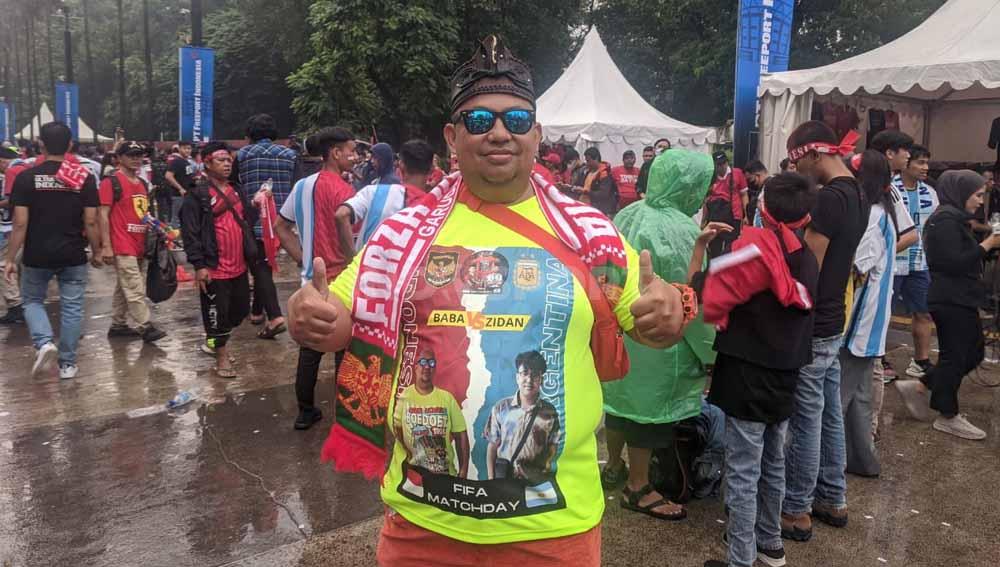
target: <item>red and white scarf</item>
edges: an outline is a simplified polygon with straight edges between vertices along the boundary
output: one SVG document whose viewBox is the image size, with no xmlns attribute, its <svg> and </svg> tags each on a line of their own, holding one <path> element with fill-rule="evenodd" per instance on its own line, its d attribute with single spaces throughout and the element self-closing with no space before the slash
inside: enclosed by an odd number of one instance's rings
<svg viewBox="0 0 1000 567">
<path fill-rule="evenodd" d="M 322 451 L 322 460 L 332 460 L 337 471 L 362 472 L 369 479 L 384 473 L 388 453 L 385 449 L 385 427 L 397 359 L 397 351 L 404 291 L 424 261 L 435 239 L 465 188 L 460 172 L 448 176 L 419 203 L 388 218 L 375 231 L 364 250 L 354 290 L 352 313 L 352 339 L 338 373 L 335 422 Z M 626 251 L 621 236 L 610 220 L 598 210 L 569 198 L 536 173 L 531 180 L 535 195 L 546 218 L 560 240 L 576 252 L 603 284 L 605 293 L 613 307 L 620 297 L 627 275 Z"/>
</svg>

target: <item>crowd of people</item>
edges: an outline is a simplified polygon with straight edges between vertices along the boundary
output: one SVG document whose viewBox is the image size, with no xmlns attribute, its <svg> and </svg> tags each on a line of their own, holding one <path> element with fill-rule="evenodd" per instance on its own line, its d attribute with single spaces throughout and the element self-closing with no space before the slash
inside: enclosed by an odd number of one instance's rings
<svg viewBox="0 0 1000 567">
<path fill-rule="evenodd" d="M 121 141 L 99 163 L 75 152 L 67 125 L 54 121 L 40 127 L 40 156 L 29 160 L 14 147 L 1 147 L 5 324 L 25 321 L 36 351 L 33 375 L 57 362 L 61 379 L 74 376 L 89 264 L 113 267 L 116 279 L 108 337 L 160 341 L 167 332 L 152 321 L 144 290 L 148 232 L 180 230 L 174 243 L 194 268 L 208 352 L 221 379 L 240 374 L 228 347 L 234 330 L 248 317 L 262 340 L 273 340 L 287 329 L 300 346 L 294 384 L 299 408 L 293 427 L 306 430 L 324 418 L 314 400 L 323 354 L 336 353 L 336 414 L 321 455 L 339 469 L 382 478 L 381 495 L 387 507 L 378 548 L 380 565 L 421 565 L 431 553 L 444 565 L 599 563 L 604 489 L 622 488 L 621 507 L 662 520 L 683 520 L 687 507 L 653 478 L 662 456 L 686 441 L 684 426 L 697 418 L 715 422 L 703 436 L 720 454 L 715 483 L 725 485 L 727 558 L 705 566 L 786 565 L 783 540 L 810 541 L 814 519 L 839 529 L 848 524 L 847 474 L 879 477 L 878 420 L 884 389 L 886 339 L 894 295 L 913 316 L 914 357 L 896 385 L 909 412 L 939 431 L 973 441 L 987 436 L 961 414 L 958 393 L 963 377 L 984 360 L 980 282 L 983 260 L 1000 242 L 981 212 L 988 182 L 976 171 L 948 171 L 928 184 L 930 152 L 901 131 L 882 131 L 859 153 L 821 121 L 804 122 L 791 133 L 780 172 L 772 176 L 760 161 L 736 169 L 723 150 L 711 155 L 675 148 L 664 138 L 642 149 L 642 165 L 630 149 L 615 168 L 596 149 L 542 144 L 530 71 L 493 35 L 454 73 L 445 140 L 451 152 L 443 168 L 425 140 L 372 145 L 368 159 L 348 128 L 323 127 L 298 144 L 281 145 L 272 117 L 257 115 L 247 120 L 247 145 L 235 150 L 221 142 L 179 143 L 161 164 L 137 141 Z M 300 288 L 283 305 L 274 281 L 279 246 L 300 268 Z M 59 282 L 60 324 L 58 344 L 43 305 L 51 278 Z M 609 461 L 599 470 L 594 432 L 604 416 Z M 929 361 L 934 327 L 940 351 L 937 365 Z"/>
</svg>

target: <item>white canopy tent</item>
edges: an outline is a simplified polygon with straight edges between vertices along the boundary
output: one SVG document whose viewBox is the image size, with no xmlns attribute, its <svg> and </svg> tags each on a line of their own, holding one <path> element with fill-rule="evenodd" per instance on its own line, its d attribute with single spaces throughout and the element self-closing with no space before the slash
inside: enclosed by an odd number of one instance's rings
<svg viewBox="0 0 1000 567">
<path fill-rule="evenodd" d="M 760 106 L 760 158 L 773 171 L 786 153 L 785 143 L 790 132 L 800 123 L 809 119 L 813 102 L 829 100 L 859 108 L 889 108 L 899 113 L 901 129 L 929 147 L 935 161 L 994 161 L 998 154 L 986 146 L 992 121 L 1000 115 L 1000 44 L 996 40 L 996 30 L 1000 28 L 1000 0 L 949 0 L 923 23 L 902 37 L 871 51 L 823 67 L 763 75 L 758 91 Z M 867 118 L 862 118 L 861 130 L 865 132 Z"/>
<path fill-rule="evenodd" d="M 28 125 L 25 126 L 18 134 L 18 138 L 28 139 L 32 139 L 32 131 L 36 139 L 39 133 L 41 125 L 50 122 L 54 120 L 54 115 L 46 103 L 43 102 L 37 114 Z M 80 143 L 92 143 L 95 139 L 95 135 L 94 131 L 90 126 L 86 124 L 82 118 L 78 118 L 78 132 Z M 112 138 L 97 134 L 96 138 L 98 142 L 113 142 Z"/>
<path fill-rule="evenodd" d="M 672 118 L 658 111 L 644 100 L 630 85 L 611 58 L 595 27 L 586 36 L 582 47 L 570 65 L 561 76 L 537 101 L 537 113 L 545 141 L 570 143 L 582 154 L 587 147 L 598 147 L 605 161 L 619 165 L 623 151 L 631 149 L 641 156 L 641 149 L 660 138 L 668 138 L 674 147 L 683 147 L 708 152 L 716 139 L 716 129 L 691 125 Z"/>
</svg>

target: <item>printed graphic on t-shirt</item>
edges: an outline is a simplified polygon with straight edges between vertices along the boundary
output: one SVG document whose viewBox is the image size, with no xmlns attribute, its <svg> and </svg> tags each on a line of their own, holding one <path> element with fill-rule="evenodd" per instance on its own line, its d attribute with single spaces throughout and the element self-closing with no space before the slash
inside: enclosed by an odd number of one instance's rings
<svg viewBox="0 0 1000 567">
<path fill-rule="evenodd" d="M 549 253 L 538 248 L 500 247 L 488 250 L 432 246 L 425 270 L 419 272 L 406 290 L 401 319 L 403 349 L 394 403 L 393 424 L 398 446 L 405 450 L 398 492 L 408 498 L 456 514 L 478 518 L 499 518 L 531 515 L 565 507 L 566 503 L 555 476 L 564 445 L 565 409 L 564 386 L 565 346 L 573 304 L 573 279 L 566 267 Z M 431 393 L 418 400 L 417 389 Z"/>
</svg>

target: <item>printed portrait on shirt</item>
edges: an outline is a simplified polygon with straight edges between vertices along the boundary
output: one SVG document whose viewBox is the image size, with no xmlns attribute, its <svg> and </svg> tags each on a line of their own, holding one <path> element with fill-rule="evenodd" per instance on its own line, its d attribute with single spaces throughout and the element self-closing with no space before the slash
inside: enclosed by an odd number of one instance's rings
<svg viewBox="0 0 1000 567">
<path fill-rule="evenodd" d="M 501 247 L 486 250 L 434 245 L 428 253 L 428 261 L 403 293 L 400 369 L 394 394 L 393 430 L 396 440 L 394 465 L 404 467 L 397 491 L 407 497 L 454 513 L 483 518 L 528 515 L 565 507 L 565 500 L 557 480 L 558 462 L 564 448 L 566 343 L 574 305 L 572 274 L 548 252 L 539 248 Z"/>
</svg>

